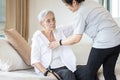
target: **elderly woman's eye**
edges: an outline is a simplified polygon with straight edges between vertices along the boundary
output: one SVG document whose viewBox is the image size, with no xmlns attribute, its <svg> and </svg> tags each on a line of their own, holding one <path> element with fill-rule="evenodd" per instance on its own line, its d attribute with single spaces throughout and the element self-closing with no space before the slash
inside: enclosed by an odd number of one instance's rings
<svg viewBox="0 0 120 80">
<path fill-rule="evenodd" d="M 50 23 L 50 20 L 47 20 L 48 23 Z"/>
<path fill-rule="evenodd" d="M 55 18 L 53 18 L 53 21 L 55 21 Z"/>
</svg>

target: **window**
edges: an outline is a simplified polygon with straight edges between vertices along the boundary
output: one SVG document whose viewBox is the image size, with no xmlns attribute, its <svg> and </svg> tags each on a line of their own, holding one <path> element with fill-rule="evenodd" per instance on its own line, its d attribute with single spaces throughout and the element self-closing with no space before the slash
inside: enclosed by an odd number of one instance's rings
<svg viewBox="0 0 120 80">
<path fill-rule="evenodd" d="M 5 22 L 5 17 L 6 13 L 5 15 L 6 11 L 5 13 L 6 9 L 5 8 L 6 0 L 0 0 L 0 37 L 5 37 L 3 36 L 4 32 L 5 24 L 6 20 Z"/>
<path fill-rule="evenodd" d="M 120 0 L 112 0 L 111 4 L 112 2 L 111 6 L 112 10 L 111 8 L 111 13 L 113 17 L 120 17 Z"/>
<path fill-rule="evenodd" d="M 108 9 L 113 17 L 120 17 L 120 0 L 95 0 L 98 2 L 104 6 L 104 7 Z"/>
</svg>

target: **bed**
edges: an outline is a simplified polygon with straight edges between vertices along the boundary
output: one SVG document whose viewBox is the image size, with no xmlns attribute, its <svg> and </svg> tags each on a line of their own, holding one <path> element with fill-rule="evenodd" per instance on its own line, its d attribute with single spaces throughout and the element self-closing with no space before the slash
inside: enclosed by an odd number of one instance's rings
<svg viewBox="0 0 120 80">
<path fill-rule="evenodd" d="M 15 48 L 13 48 L 6 39 L 0 39 L 0 80 L 57 80 L 50 77 L 38 76 L 40 75 L 35 74 L 34 70 L 32 70 L 34 69 L 30 67 L 32 66 L 29 66 L 26 64 L 25 65 L 25 61 L 24 61 L 23 61 L 26 57 L 23 59 L 21 58 Z M 80 43 L 72 46 L 72 48 L 76 56 L 77 60 L 77 64 L 83 65 L 86 64 L 88 57 L 92 44 L 93 43 L 85 42 L 84 41 Z M 120 80 L 120 55 L 117 62 L 115 73 L 117 78 L 117 80 Z M 100 80 L 104 80 L 103 75 L 102 68 L 101 68 L 98 73 L 99 78 Z M 20 48 L 17 49 L 20 49 L 24 47 L 21 47 L 26 45 L 23 45 L 21 46 L 20 44 Z M 15 43 L 23 42 L 21 40 L 20 42 L 20 38 L 18 42 Z M 118 21 L 118 25 L 120 20 L 120 19 L 116 20 Z M 15 40 L 13 42 L 17 40 L 15 38 Z M 28 62 L 29 65 L 29 61 L 27 61 L 26 62 Z M 19 36 L 17 35 L 16 35 L 17 37 Z"/>
<path fill-rule="evenodd" d="M 40 75 L 35 74 L 34 70 L 32 69 L 28 69 L 26 70 L 21 70 L 9 72 L 6 72 L 0 71 L 0 80 L 56 80 L 50 77 L 38 76 Z"/>
<path fill-rule="evenodd" d="M 0 71 L 0 80 L 57 80 L 50 77 L 48 77 L 40 76 L 35 73 L 33 68 L 26 66 L 25 65 L 26 64 L 21 63 L 20 59 L 18 64 L 18 61 L 17 63 L 14 63 L 20 65 L 18 66 L 23 65 L 25 66 L 23 67 L 21 67 L 19 69 L 14 67 L 15 65 L 14 66 L 12 62 L 12 68 L 13 66 L 15 70 L 12 69 L 12 72 L 11 69 L 8 69 L 8 71 Z M 87 59 L 89 52 L 91 48 L 91 43 L 79 43 L 79 44 L 72 46 L 72 48 L 75 53 L 77 60 L 77 64 L 81 64 L 82 65 L 86 64 Z M 116 69 L 116 73 L 115 71 L 117 78 L 117 80 L 120 80 L 120 56 L 117 62 Z M 98 74 L 100 80 L 104 80 L 102 70 L 102 68 L 101 68 L 98 73 Z M 9 51 L 10 53 L 11 51 L 7 48 Z M 80 51 L 81 53 L 81 54 L 79 53 Z"/>
</svg>

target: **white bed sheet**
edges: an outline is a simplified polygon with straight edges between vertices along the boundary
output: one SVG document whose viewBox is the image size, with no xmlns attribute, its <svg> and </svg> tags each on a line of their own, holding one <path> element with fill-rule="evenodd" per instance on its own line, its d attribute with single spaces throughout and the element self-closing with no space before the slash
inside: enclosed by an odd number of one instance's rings
<svg viewBox="0 0 120 80">
<path fill-rule="evenodd" d="M 33 69 L 29 69 L 27 70 L 21 70 L 17 71 L 7 72 L 0 71 L 0 80 L 57 80 L 50 77 L 38 76 L 40 75 L 35 74 L 34 70 Z M 120 66 L 118 63 L 116 66 L 116 74 L 117 80 L 120 80 Z M 100 80 L 104 80 L 102 72 L 102 70 L 101 68 L 98 75 Z"/>
<path fill-rule="evenodd" d="M 57 80 L 50 77 L 47 77 L 36 75 L 33 69 L 28 69 L 30 70 L 22 70 L 9 72 L 4 72 L 0 71 L 0 80 Z"/>
</svg>

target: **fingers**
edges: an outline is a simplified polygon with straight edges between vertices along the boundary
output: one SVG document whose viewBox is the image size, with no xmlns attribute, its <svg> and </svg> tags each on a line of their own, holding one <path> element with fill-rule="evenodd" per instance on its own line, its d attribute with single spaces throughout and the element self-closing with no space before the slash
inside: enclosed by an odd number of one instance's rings
<svg viewBox="0 0 120 80">
<path fill-rule="evenodd" d="M 49 44 L 49 48 L 54 49 L 55 45 L 54 44 L 56 43 L 52 42 Z"/>
<path fill-rule="evenodd" d="M 52 72 L 50 72 L 49 71 L 48 76 L 50 76 L 59 80 L 60 79 L 62 78 L 56 73 L 54 72 L 50 73 Z"/>
<path fill-rule="evenodd" d="M 58 74 L 54 72 L 56 76 L 60 79 L 61 78 Z"/>
<path fill-rule="evenodd" d="M 56 78 L 50 71 L 47 76 L 51 77 L 56 79 Z"/>
<path fill-rule="evenodd" d="M 48 47 L 52 49 L 54 49 L 60 46 L 58 41 L 53 41 L 55 42 L 51 42 Z"/>
</svg>

